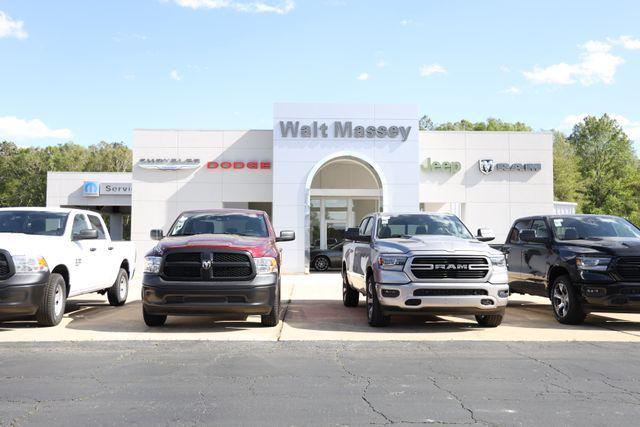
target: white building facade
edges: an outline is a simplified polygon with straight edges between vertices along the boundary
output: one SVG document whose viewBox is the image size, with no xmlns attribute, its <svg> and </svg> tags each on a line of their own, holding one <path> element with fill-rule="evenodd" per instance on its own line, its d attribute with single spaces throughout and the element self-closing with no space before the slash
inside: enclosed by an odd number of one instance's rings
<svg viewBox="0 0 640 427">
<path fill-rule="evenodd" d="M 283 243 L 283 272 L 294 273 L 307 271 L 309 248 L 325 248 L 339 242 L 346 228 L 356 226 L 365 214 L 379 210 L 399 212 L 424 210 L 456 213 L 474 233 L 480 227 L 494 228 L 498 242 L 504 239 L 513 220 L 521 216 L 554 213 L 552 138 L 551 132 L 452 132 L 418 131 L 419 108 L 415 105 L 291 104 L 274 104 L 273 130 L 135 130 L 133 144 L 133 171 L 129 176 L 89 177 L 89 181 L 131 182 L 131 239 L 137 243 L 140 257 L 153 246 L 148 233 L 153 228 L 167 229 L 182 211 L 215 208 L 246 208 L 266 210 L 271 217 L 276 231 L 295 230 L 296 241 Z M 50 173 L 47 204 L 53 206 L 83 206 L 79 201 L 67 199 L 82 183 L 62 185 L 62 177 Z"/>
</svg>

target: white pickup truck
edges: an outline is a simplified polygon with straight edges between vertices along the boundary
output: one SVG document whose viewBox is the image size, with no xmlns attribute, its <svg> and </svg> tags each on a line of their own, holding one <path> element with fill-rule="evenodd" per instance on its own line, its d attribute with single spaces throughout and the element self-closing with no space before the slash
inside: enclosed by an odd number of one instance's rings
<svg viewBox="0 0 640 427">
<path fill-rule="evenodd" d="M 107 294 L 110 305 L 122 306 L 127 299 L 129 279 L 133 276 L 136 263 L 136 252 L 133 242 L 113 242 L 100 215 L 94 212 L 74 209 L 26 208 L 0 208 L 0 321 L 10 319 L 34 316 L 41 326 L 54 326 L 60 323 L 64 313 L 67 297 L 96 292 Z"/>
</svg>

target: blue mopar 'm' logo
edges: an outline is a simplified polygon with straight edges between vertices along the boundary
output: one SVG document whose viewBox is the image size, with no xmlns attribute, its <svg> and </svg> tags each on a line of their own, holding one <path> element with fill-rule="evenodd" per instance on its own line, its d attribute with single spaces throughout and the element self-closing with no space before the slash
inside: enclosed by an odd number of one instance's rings
<svg viewBox="0 0 640 427">
<path fill-rule="evenodd" d="M 99 186 L 96 182 L 90 181 L 85 181 L 83 187 L 83 194 L 87 196 L 99 196 Z"/>
</svg>

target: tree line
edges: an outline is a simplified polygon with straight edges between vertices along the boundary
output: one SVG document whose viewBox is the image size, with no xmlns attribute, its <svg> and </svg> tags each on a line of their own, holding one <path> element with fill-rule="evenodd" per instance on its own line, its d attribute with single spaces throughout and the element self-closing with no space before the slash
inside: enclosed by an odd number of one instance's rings
<svg viewBox="0 0 640 427">
<path fill-rule="evenodd" d="M 577 202 L 579 212 L 620 215 L 640 225 L 640 163 L 633 149 L 632 142 L 615 119 L 605 114 L 600 117 L 588 116 L 576 125 L 568 136 L 558 131 L 554 132 L 553 156 L 554 164 L 554 196 L 556 200 Z M 46 147 L 21 147 L 11 142 L 0 142 L 0 206 L 44 206 L 46 202 L 46 171 L 119 172 L 132 171 L 132 152 L 124 143 L 109 143 L 103 142 L 87 147 L 69 143 Z M 463 131 L 532 131 L 531 127 L 521 122 L 512 123 L 492 118 L 479 122 L 463 120 L 435 125 L 427 115 L 419 120 L 420 130 Z"/>
<path fill-rule="evenodd" d="M 72 143 L 68 143 L 45 147 L 21 147 L 12 142 L 5 141 L 0 144 L 0 206 L 46 206 L 46 189 L 47 171 L 106 172 L 127 172 L 132 170 L 132 154 L 130 149 L 122 143 L 111 143 L 103 142 L 87 147 Z"/>
</svg>

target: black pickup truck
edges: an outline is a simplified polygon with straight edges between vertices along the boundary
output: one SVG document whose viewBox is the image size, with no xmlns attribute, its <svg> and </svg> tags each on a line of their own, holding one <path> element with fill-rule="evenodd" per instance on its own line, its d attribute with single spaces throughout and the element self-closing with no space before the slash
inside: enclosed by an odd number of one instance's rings
<svg viewBox="0 0 640 427">
<path fill-rule="evenodd" d="M 640 228 L 620 217 L 600 215 L 554 215 L 522 218 L 515 221 L 504 245 L 495 247 L 501 249 L 507 256 L 510 292 L 542 296 L 550 298 L 556 320 L 566 324 L 580 324 L 589 312 L 640 312 Z"/>
</svg>

